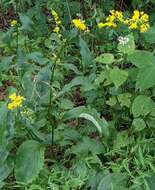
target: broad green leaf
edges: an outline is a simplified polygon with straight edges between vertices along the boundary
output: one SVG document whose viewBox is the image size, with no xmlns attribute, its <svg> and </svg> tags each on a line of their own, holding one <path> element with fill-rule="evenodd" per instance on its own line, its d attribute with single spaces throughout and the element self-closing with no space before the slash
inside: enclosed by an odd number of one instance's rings
<svg viewBox="0 0 155 190">
<path fill-rule="evenodd" d="M 145 121 L 144 120 L 140 118 L 137 118 L 133 120 L 132 124 L 134 127 L 135 132 L 136 131 L 140 131 L 144 129 L 146 126 Z"/>
<path fill-rule="evenodd" d="M 5 159 L 5 162 L 1 163 L 0 166 L 0 182 L 7 178 L 9 174 L 10 174 L 13 169 L 14 165 L 14 162 L 12 158 L 10 157 L 8 157 L 6 161 Z"/>
<path fill-rule="evenodd" d="M 84 68 L 92 64 L 92 58 L 91 53 L 85 41 L 80 37 L 79 39 L 80 51 L 82 59 L 82 63 Z"/>
<path fill-rule="evenodd" d="M 88 91 L 94 89 L 94 87 L 92 83 L 91 82 L 90 78 L 88 77 L 79 76 L 75 78 L 72 80 L 72 81 L 65 85 L 62 89 L 58 94 L 57 96 L 61 96 L 72 89 L 74 87 L 79 85 L 83 86 L 85 91 Z"/>
<path fill-rule="evenodd" d="M 92 122 L 96 127 L 100 134 L 101 136 L 102 132 L 105 136 L 108 136 L 109 134 L 108 124 L 104 118 L 100 118 L 98 113 L 93 109 L 89 109 L 83 106 L 79 106 L 81 107 L 73 108 L 73 109 L 69 111 L 64 114 L 63 119 L 64 121 L 77 118 L 83 118 L 88 120 Z"/>
<path fill-rule="evenodd" d="M 74 74 L 80 75 L 82 73 L 78 70 L 77 66 L 73 65 L 75 64 L 70 64 L 64 63 L 66 64 L 62 64 L 62 65 L 66 70 L 70 70 L 74 72 L 76 73 Z"/>
<path fill-rule="evenodd" d="M 9 154 L 9 153 L 4 145 L 0 145 L 0 156 L 1 154 L 0 159 L 0 164 L 2 164 L 7 158 Z"/>
<path fill-rule="evenodd" d="M 98 75 L 97 76 L 94 82 L 94 85 L 98 87 L 99 86 L 100 88 L 100 84 L 103 83 L 104 83 L 104 86 L 106 86 L 112 83 L 110 79 L 109 72 L 108 68 L 107 70 L 100 71 L 102 72 Z"/>
<path fill-rule="evenodd" d="M 97 120 L 96 121 L 94 117 L 89 114 L 85 113 L 81 113 L 79 116 L 79 118 L 83 118 L 90 121 L 95 125 L 98 130 L 101 135 L 102 133 L 102 129 L 98 121 Z"/>
<path fill-rule="evenodd" d="M 148 31 L 147 30 L 144 34 L 144 37 L 147 42 L 151 44 L 155 43 L 155 26 L 153 26 L 149 28 Z M 154 0 L 151 1 L 154 1 L 155 2 Z"/>
<path fill-rule="evenodd" d="M 30 17 L 24 14 L 20 14 L 19 17 L 20 15 L 20 20 L 22 24 L 22 29 L 25 30 L 30 31 L 31 29 L 32 21 Z"/>
<path fill-rule="evenodd" d="M 139 69 L 139 70 L 136 83 L 136 89 L 140 89 L 141 91 L 152 87 L 155 86 L 155 64 L 151 66 L 147 66 Z"/>
<path fill-rule="evenodd" d="M 132 63 L 139 68 L 151 66 L 155 65 L 155 56 L 151 52 L 143 50 L 135 50 L 132 54 L 128 55 L 128 60 Z"/>
<path fill-rule="evenodd" d="M 112 82 L 113 82 L 117 89 L 119 87 L 127 80 L 128 76 L 128 72 L 120 69 L 117 67 L 116 67 L 110 70 L 110 78 Z"/>
<path fill-rule="evenodd" d="M 40 64 L 40 65 L 44 65 L 48 63 L 46 62 L 50 61 L 46 58 L 44 58 L 42 53 L 40 52 L 32 52 L 27 55 L 27 59 Z"/>
<path fill-rule="evenodd" d="M 146 179 L 149 186 L 149 190 L 154 190 L 155 188 L 155 178 L 154 173 L 149 173 L 151 174 L 147 175 Z"/>
<path fill-rule="evenodd" d="M 0 103 L 0 146 L 2 143 L 2 146 L 5 140 L 5 135 L 4 135 L 6 127 L 7 127 L 7 116 L 8 112 L 7 105 L 6 103 L 2 103 L 1 105 Z"/>
<path fill-rule="evenodd" d="M 132 34 L 128 34 L 130 35 L 124 36 L 130 40 L 125 44 L 120 44 L 119 42 L 118 46 L 118 50 L 123 53 L 126 54 L 130 54 L 134 52 L 135 48 L 134 36 Z"/>
<path fill-rule="evenodd" d="M 47 93 L 48 95 L 49 87 L 49 82 L 50 78 L 51 70 L 49 66 L 47 66 L 41 69 L 40 70 L 37 76 L 36 77 L 37 81 L 36 85 L 36 89 L 41 98 L 45 96 Z"/>
<path fill-rule="evenodd" d="M 114 62 L 114 58 L 113 54 L 109 53 L 106 53 L 102 54 L 100 56 L 96 57 L 95 61 L 101 63 L 108 64 L 112 64 Z"/>
<path fill-rule="evenodd" d="M 140 95 L 136 97 L 133 102 L 132 107 L 132 112 L 134 116 L 134 117 L 145 116 L 150 113 L 154 108 L 155 110 L 155 103 L 153 102 L 151 98 L 144 95 Z"/>
<path fill-rule="evenodd" d="M 67 99 L 61 99 L 60 105 L 61 109 L 68 110 L 68 109 L 72 109 L 74 106 L 73 102 L 71 100 Z"/>
<path fill-rule="evenodd" d="M 16 180 L 20 182 L 27 183 L 27 184 L 32 182 L 37 176 L 42 168 L 44 163 L 44 149 L 40 143 L 36 141 L 32 140 L 28 140 L 24 142 L 18 149 L 16 157 L 15 172 Z"/>
</svg>

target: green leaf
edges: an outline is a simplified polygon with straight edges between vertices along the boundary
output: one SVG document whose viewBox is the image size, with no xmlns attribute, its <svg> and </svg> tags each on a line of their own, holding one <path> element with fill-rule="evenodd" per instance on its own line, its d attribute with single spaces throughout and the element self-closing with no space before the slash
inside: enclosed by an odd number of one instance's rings
<svg viewBox="0 0 155 190">
<path fill-rule="evenodd" d="M 129 93 L 124 93 L 117 96 L 119 102 L 122 107 L 125 106 L 129 108 L 131 103 L 131 96 L 133 96 Z"/>
<path fill-rule="evenodd" d="M 39 142 L 32 140 L 26 140 L 18 149 L 16 159 L 15 172 L 16 180 L 20 182 L 27 183 L 27 184 L 32 182 L 37 176 L 42 168 L 44 163 L 44 149 Z"/>
<path fill-rule="evenodd" d="M 147 42 L 151 44 L 155 43 L 155 26 L 153 26 L 149 28 L 147 32 L 144 33 L 144 37 L 146 41 Z M 155 2 L 155 1 L 154 0 L 154 2 Z"/>
<path fill-rule="evenodd" d="M 140 131 L 144 129 L 146 126 L 145 121 L 144 120 L 140 118 L 137 118 L 133 120 L 132 124 L 134 127 L 135 132 L 136 131 Z"/>
<path fill-rule="evenodd" d="M 155 55 L 154 57 L 153 53 L 143 50 L 135 50 L 134 53 L 133 53 L 129 55 L 128 56 L 128 60 L 132 63 L 139 68 L 145 67 L 152 66 L 155 64 Z"/>
<path fill-rule="evenodd" d="M 117 101 L 116 97 L 115 96 L 111 96 L 113 97 L 110 97 L 108 101 L 106 101 L 106 104 L 110 106 L 112 106 L 116 105 Z"/>
<path fill-rule="evenodd" d="M 90 138 L 86 136 L 87 137 L 83 137 L 83 139 L 77 144 L 72 146 L 71 151 L 73 153 L 77 155 L 78 156 L 82 156 L 83 154 L 83 156 L 87 155 L 91 152 L 93 154 L 99 154 L 103 152 L 104 152 L 104 148 L 102 144 L 100 144 L 102 143 L 96 140 L 92 139 L 90 139 Z"/>
<path fill-rule="evenodd" d="M 6 103 L 2 103 L 1 105 L 0 103 L 0 146 L 1 144 L 4 145 L 5 137 L 6 139 L 4 132 L 5 134 L 5 130 L 7 126 L 7 120 L 8 122 L 7 117 L 8 113 L 7 104 Z"/>
<path fill-rule="evenodd" d="M 101 56 L 96 57 L 95 61 L 100 63 L 111 64 L 114 62 L 114 58 L 113 54 L 109 53 L 105 53 L 103 54 L 99 55 Z"/>
<path fill-rule="evenodd" d="M 113 82 L 117 89 L 119 87 L 127 80 L 128 76 L 128 72 L 120 69 L 117 67 L 116 67 L 110 70 L 110 78 L 112 82 Z"/>
<path fill-rule="evenodd" d="M 124 36 L 130 40 L 125 44 L 120 44 L 119 42 L 118 46 L 118 50 L 123 53 L 126 54 L 130 54 L 134 52 L 135 48 L 134 36 L 132 34 L 128 34 L 130 35 Z"/>
<path fill-rule="evenodd" d="M 97 188 L 97 190 L 113 190 L 111 189 L 116 190 L 125 190 L 125 189 L 127 182 L 127 178 L 125 174 L 121 173 L 115 173 L 111 174 L 107 174 L 100 182 Z"/>
<path fill-rule="evenodd" d="M 72 89 L 74 87 L 79 85 L 83 86 L 85 91 L 88 91 L 94 89 L 94 87 L 92 83 L 91 82 L 90 78 L 88 77 L 79 76 L 75 78 L 72 80 L 72 81 L 65 85 L 62 89 L 58 94 L 57 96 L 61 96 Z"/>
<path fill-rule="evenodd" d="M 155 64 L 151 66 L 147 66 L 139 69 L 137 79 L 136 85 L 136 89 L 140 89 L 141 91 L 152 87 L 155 85 Z"/>
<path fill-rule="evenodd" d="M 14 55 L 12 56 L 10 56 L 2 58 L 0 62 L 0 71 L 8 71 L 10 67 L 8 66 L 10 66 L 12 61 L 14 57 Z"/>
<path fill-rule="evenodd" d="M 80 37 L 79 40 L 80 49 L 80 53 L 82 58 L 82 63 L 84 68 L 92 64 L 92 58 L 91 53 L 85 41 Z"/>
<path fill-rule="evenodd" d="M 152 98 L 142 95 L 140 95 L 136 97 L 133 102 L 132 107 L 132 112 L 134 116 L 134 117 L 145 116 L 151 112 L 155 107 L 155 103 L 150 99 Z"/>
<path fill-rule="evenodd" d="M 136 50 L 135 52 L 128 56 L 129 61 L 130 61 L 139 68 L 138 73 L 137 79 L 136 82 L 136 88 L 141 90 L 141 91 L 149 88 L 154 86 L 155 84 L 155 56 L 150 52 L 140 50 Z"/>
<path fill-rule="evenodd" d="M 102 133 L 106 136 L 110 135 L 109 134 L 108 124 L 104 118 L 100 118 L 99 115 L 96 110 L 92 109 L 89 109 L 83 106 L 79 106 L 81 107 L 73 108 L 73 109 L 69 111 L 64 114 L 63 119 L 64 121 L 77 118 L 83 118 L 92 122 L 96 127 L 100 134 L 101 135 Z"/>
<path fill-rule="evenodd" d="M 9 174 L 10 174 L 13 169 L 14 165 L 14 162 L 12 158 L 10 157 L 8 157 L 6 161 L 0 164 L 0 182 L 7 178 Z"/>
<path fill-rule="evenodd" d="M 31 18 L 24 14 L 19 14 L 21 23 L 22 23 L 22 29 L 25 30 L 30 31 L 31 29 L 32 22 Z"/>
</svg>

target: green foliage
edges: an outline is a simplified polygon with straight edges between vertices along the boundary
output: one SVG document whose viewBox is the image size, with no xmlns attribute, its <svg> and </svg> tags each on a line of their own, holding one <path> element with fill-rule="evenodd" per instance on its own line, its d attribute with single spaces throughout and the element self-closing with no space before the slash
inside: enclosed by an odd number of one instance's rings
<svg viewBox="0 0 155 190">
<path fill-rule="evenodd" d="M 33 181 L 36 177 L 38 173 L 39 173 L 43 166 L 44 160 L 44 148 L 40 146 L 42 145 L 36 141 L 32 140 L 27 140 L 29 141 L 25 141 L 19 148 L 17 152 L 16 160 L 15 171 L 16 178 L 18 182 L 29 183 Z"/>
<path fill-rule="evenodd" d="M 155 39 L 155 4 L 154 0 L 111 1 L 106 0 L 94 1 L 88 0 L 84 1 L 74 0 L 69 1 L 51 0 L 29 0 L 15 1 L 1 0 L 0 27 L 0 189 L 31 190 L 115 190 L 155 190 L 155 184 L 155 150 L 154 146 L 155 142 Z M 123 10 L 123 18 L 132 18 L 132 12 L 136 9 L 143 11 L 149 15 L 149 29 L 143 33 L 138 30 L 119 22 L 120 17 L 119 13 L 115 19 L 117 27 L 98 27 L 99 21 L 105 23 L 110 10 Z M 78 27 L 74 26 L 72 19 L 78 19 Z M 16 101 L 9 96 L 17 94 Z M 10 103 L 14 104 L 14 109 L 8 108 Z M 139 19 L 137 27 L 142 25 Z M 84 30 L 79 27 L 86 26 Z M 21 103 L 19 97 L 23 97 Z"/>
</svg>

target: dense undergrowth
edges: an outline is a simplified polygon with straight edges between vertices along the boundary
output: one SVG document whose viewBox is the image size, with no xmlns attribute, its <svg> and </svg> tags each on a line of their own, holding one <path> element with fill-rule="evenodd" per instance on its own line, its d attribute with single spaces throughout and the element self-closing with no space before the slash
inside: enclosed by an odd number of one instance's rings
<svg viewBox="0 0 155 190">
<path fill-rule="evenodd" d="M 1 0 L 0 7 L 0 127 L 0 189 L 5 190 L 83 190 L 155 190 L 155 184 L 155 0 L 134 0 L 130 1 L 120 0 L 87 0 L 83 1 L 73 0 Z"/>
</svg>

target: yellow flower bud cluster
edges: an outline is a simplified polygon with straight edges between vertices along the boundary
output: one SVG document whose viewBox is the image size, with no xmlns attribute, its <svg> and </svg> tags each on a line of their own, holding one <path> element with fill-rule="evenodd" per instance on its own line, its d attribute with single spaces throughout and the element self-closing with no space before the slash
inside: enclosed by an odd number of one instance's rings
<svg viewBox="0 0 155 190">
<path fill-rule="evenodd" d="M 26 99 L 22 96 L 18 95 L 15 93 L 14 93 L 10 95 L 9 98 L 11 101 L 7 106 L 9 110 L 12 110 L 18 107 L 21 107 L 23 102 L 23 100 L 24 100 Z"/>
<path fill-rule="evenodd" d="M 16 26 L 18 22 L 17 23 L 17 19 L 16 21 L 15 19 L 11 21 L 11 25 L 12 27 Z"/>
<path fill-rule="evenodd" d="M 141 12 L 138 10 L 134 10 L 133 15 L 129 20 L 128 24 L 130 29 L 139 29 L 141 33 L 146 32 L 148 30 L 149 26 L 149 18 L 148 14 L 147 14 L 142 11 Z"/>
<path fill-rule="evenodd" d="M 84 21 L 80 19 L 73 19 L 72 22 L 75 27 L 80 30 L 83 31 L 87 30 L 87 28 Z"/>
<path fill-rule="evenodd" d="M 51 10 L 51 13 L 53 17 L 56 24 L 55 29 L 54 27 L 53 32 L 58 33 L 59 33 L 61 24 L 61 21 L 58 15 L 55 10 Z"/>
<path fill-rule="evenodd" d="M 138 10 L 134 10 L 133 14 L 131 18 L 124 18 L 123 13 L 120 11 L 111 10 L 110 13 L 110 15 L 106 18 L 106 22 L 102 23 L 104 22 L 99 22 L 98 25 L 99 28 L 109 27 L 116 28 L 119 23 L 121 23 L 126 25 L 130 28 L 128 29 L 136 29 L 140 30 L 141 33 L 146 32 L 149 27 L 149 16 L 145 13 L 142 11 L 141 12 Z"/>
</svg>

